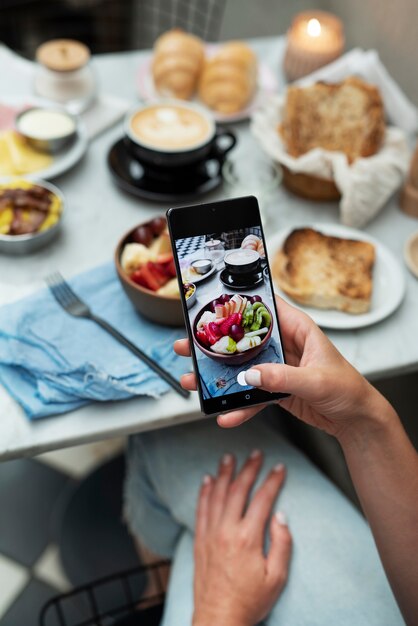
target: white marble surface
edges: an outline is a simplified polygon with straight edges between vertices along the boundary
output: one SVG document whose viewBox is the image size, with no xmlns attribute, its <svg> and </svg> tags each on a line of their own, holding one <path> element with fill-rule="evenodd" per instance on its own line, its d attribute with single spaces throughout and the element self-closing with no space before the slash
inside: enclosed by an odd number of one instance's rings
<svg viewBox="0 0 418 626">
<path fill-rule="evenodd" d="M 121 123 L 94 140 L 83 160 L 72 170 L 54 181 L 63 191 L 68 202 L 62 235 L 50 246 L 31 257 L 16 258 L 0 257 L 0 303 L 7 302 L 41 285 L 45 276 L 55 269 L 69 275 L 87 269 L 112 257 L 117 240 L 129 228 L 169 208 L 136 199 L 121 192 L 112 183 L 106 164 L 107 150 L 121 134 Z M 158 401 L 143 398 L 114 404 L 95 404 L 60 417 L 28 422 L 20 407 L 0 388 L 0 459 L 39 454 L 45 451 L 201 418 L 196 397 L 185 400 L 170 392 Z M 377 325 L 360 330 L 327 333 L 345 356 L 366 376 L 374 378 L 418 369 L 418 281 L 404 268 L 407 284 L 406 298 L 396 313 Z M 338 222 L 337 204 L 310 203 L 296 198 L 279 189 L 268 206 L 269 221 L 268 230 L 315 222 Z M 142 53 L 122 53 L 96 57 L 94 61 L 103 91 L 138 102 L 134 81 Z M 365 230 L 388 246 L 402 262 L 403 245 L 408 235 L 418 229 L 418 221 L 400 213 L 395 197 Z M 280 78 L 279 65 L 282 52 L 282 39 L 253 41 L 253 45 Z M 234 126 L 240 140 L 233 157 L 256 158 L 260 151 L 248 131 L 248 123 L 242 122 Z M 2 68 L 1 95 L 25 95 L 30 93 L 29 83 L 14 74 L 7 76 L 7 68 Z M 211 200 L 224 197 L 220 189 L 207 197 Z"/>
</svg>

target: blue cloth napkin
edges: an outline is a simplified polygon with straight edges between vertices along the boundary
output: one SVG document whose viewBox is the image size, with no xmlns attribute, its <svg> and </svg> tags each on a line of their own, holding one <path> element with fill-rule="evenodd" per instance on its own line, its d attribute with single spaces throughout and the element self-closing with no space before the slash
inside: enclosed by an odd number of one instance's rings
<svg viewBox="0 0 418 626">
<path fill-rule="evenodd" d="M 59 306 L 49 291 L 45 289 L 31 296 L 0 308 L 0 381 L 8 391 L 22 406 L 30 420 L 71 411 L 92 401 L 114 401 L 141 395 L 158 397 L 169 389 L 169 385 L 105 331 L 91 321 L 72 317 Z M 79 275 L 69 282 L 77 294 L 90 306 L 94 313 L 103 318 L 178 378 L 192 367 L 189 360 L 175 356 L 172 345 L 175 340 L 185 335 L 185 330 L 168 328 L 148 322 L 136 312 L 120 285 L 113 264 L 109 263 Z"/>
</svg>

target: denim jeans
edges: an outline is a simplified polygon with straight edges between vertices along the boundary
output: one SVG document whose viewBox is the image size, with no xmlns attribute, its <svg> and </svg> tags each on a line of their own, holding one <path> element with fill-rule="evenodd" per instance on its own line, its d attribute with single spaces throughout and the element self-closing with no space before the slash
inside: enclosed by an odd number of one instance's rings
<svg viewBox="0 0 418 626">
<path fill-rule="evenodd" d="M 268 418 L 258 416 L 236 429 L 221 430 L 212 418 L 196 423 L 154 431 L 132 437 L 129 442 L 125 498 L 125 513 L 131 530 L 151 550 L 162 556 L 171 558 L 173 562 L 163 621 L 163 626 L 190 626 L 192 621 L 193 601 L 193 537 L 196 503 L 202 477 L 205 473 L 215 473 L 220 456 L 225 452 L 234 452 L 240 465 L 255 447 L 264 451 L 265 460 L 259 482 L 276 462 L 283 462 L 287 469 L 287 479 L 274 509 L 285 512 L 293 539 L 293 549 L 288 582 L 266 623 L 273 626 L 397 626 L 404 623 L 387 582 L 369 527 L 359 512 L 325 476 L 298 450 L 282 437 Z"/>
</svg>

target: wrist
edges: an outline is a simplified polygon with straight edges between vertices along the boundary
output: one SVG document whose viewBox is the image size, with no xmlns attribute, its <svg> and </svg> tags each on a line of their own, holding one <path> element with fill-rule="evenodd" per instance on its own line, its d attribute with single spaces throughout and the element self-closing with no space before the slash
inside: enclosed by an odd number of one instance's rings
<svg viewBox="0 0 418 626">
<path fill-rule="evenodd" d="M 193 615 L 192 626 L 254 626 L 248 622 L 238 617 L 213 608 L 209 611 L 195 611 Z"/>
<path fill-rule="evenodd" d="M 398 418 L 396 412 L 387 400 L 375 389 L 368 382 L 368 393 L 364 394 L 364 399 L 362 405 L 359 409 L 358 416 L 347 424 L 345 428 L 338 434 L 337 438 L 343 450 L 347 450 L 353 447 L 366 447 L 371 440 L 381 436 L 390 431 L 392 425 Z"/>
</svg>

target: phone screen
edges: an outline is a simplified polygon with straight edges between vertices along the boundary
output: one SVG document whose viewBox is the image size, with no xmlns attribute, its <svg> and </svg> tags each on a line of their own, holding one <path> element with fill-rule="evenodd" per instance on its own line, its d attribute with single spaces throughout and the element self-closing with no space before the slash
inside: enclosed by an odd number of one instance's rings
<svg viewBox="0 0 418 626">
<path fill-rule="evenodd" d="M 244 372 L 253 366 L 262 363 L 284 363 L 284 356 L 276 307 L 258 204 L 255 198 L 247 197 L 195 207 L 194 215 L 189 208 L 169 210 L 168 216 L 186 320 L 192 347 L 192 355 L 197 376 L 202 410 L 208 414 L 270 401 L 283 396 L 256 389 L 246 384 Z"/>
</svg>

